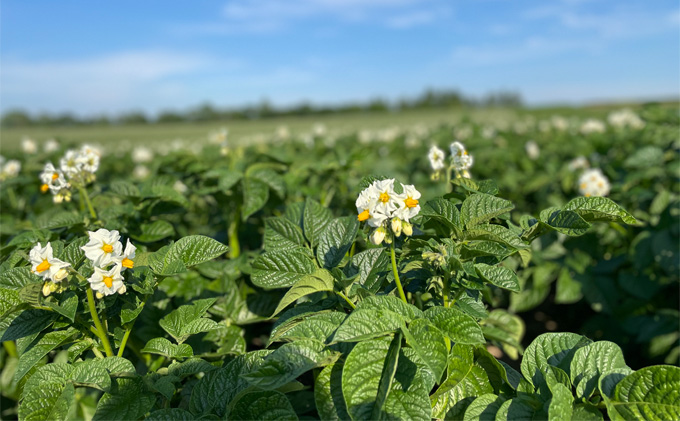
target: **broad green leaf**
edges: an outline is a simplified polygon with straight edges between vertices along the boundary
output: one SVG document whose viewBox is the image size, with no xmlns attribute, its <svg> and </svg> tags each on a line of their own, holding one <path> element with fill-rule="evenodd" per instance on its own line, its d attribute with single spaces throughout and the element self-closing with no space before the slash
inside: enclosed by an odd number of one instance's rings
<svg viewBox="0 0 680 421">
<path fill-rule="evenodd" d="M 611 221 L 629 224 L 634 224 L 638 221 L 631 214 L 610 199 L 603 197 L 578 197 L 567 203 L 562 209 L 576 212 L 585 220 L 589 222 L 598 221 Z"/>
<path fill-rule="evenodd" d="M 66 420 L 70 409 L 75 400 L 75 390 L 73 384 L 57 379 L 53 379 L 41 383 L 39 387 L 32 387 L 28 393 L 24 393 L 22 401 L 19 406 L 19 419 L 27 421 L 37 420 Z"/>
<path fill-rule="evenodd" d="M 113 357 L 109 357 L 102 359 L 92 361 L 97 365 L 101 367 L 106 369 L 112 376 L 129 376 L 135 373 L 135 368 L 133 364 L 128 360 L 124 358 L 115 356 Z"/>
<path fill-rule="evenodd" d="M 205 414 L 209 412 L 213 412 L 219 416 L 224 416 L 228 403 L 233 400 L 236 395 L 250 386 L 250 383 L 240 376 L 250 372 L 262 363 L 265 356 L 272 352 L 267 350 L 261 350 L 242 355 L 237 357 L 222 368 L 207 373 L 194 387 L 192 391 L 189 406 L 192 413 L 197 414 Z"/>
<path fill-rule="evenodd" d="M 414 319 L 423 317 L 423 312 L 415 306 L 404 301 L 394 296 L 388 296 L 382 295 L 380 296 L 368 296 L 357 304 L 356 310 L 363 310 L 372 309 L 376 310 L 385 309 L 398 314 L 403 317 L 406 321 L 410 322 Z"/>
<path fill-rule="evenodd" d="M 663 166 L 664 154 L 662 149 L 657 146 L 650 145 L 639 148 L 622 163 L 625 168 L 636 169 L 642 169 L 657 166 Z"/>
<path fill-rule="evenodd" d="M 0 288 L 20 291 L 26 285 L 40 282 L 40 278 L 30 272 L 30 267 L 25 266 L 23 267 L 18 267 L 12 268 L 0 273 Z"/>
<path fill-rule="evenodd" d="M 436 198 L 429 201 L 421 208 L 420 215 L 434 220 L 442 224 L 454 232 L 457 232 L 463 228 L 460 213 L 457 207 L 448 200 L 441 198 Z"/>
<path fill-rule="evenodd" d="M 75 292 L 71 291 L 67 291 L 60 296 L 58 304 L 51 301 L 45 301 L 44 305 L 53 309 L 60 314 L 64 316 L 73 322 L 74 320 L 78 305 L 78 298 Z"/>
<path fill-rule="evenodd" d="M 4 318 L 4 316 L 14 310 L 24 302 L 20 298 L 18 290 L 0 288 L 0 319 Z"/>
<path fill-rule="evenodd" d="M 555 210 L 551 212 L 541 212 L 541 220 L 548 226 L 556 231 L 569 236 L 579 236 L 585 234 L 592 225 L 582 218 L 579 214 L 574 211 L 568 210 Z"/>
<path fill-rule="evenodd" d="M 577 350 L 591 342 L 589 339 L 577 334 L 571 333 L 546 333 L 537 337 L 527 348 L 521 363 L 521 371 L 526 380 L 530 382 L 535 388 L 546 382 L 545 376 L 549 366 L 557 367 L 563 369 L 568 375 L 570 372 L 570 365 L 574 355 Z"/>
<path fill-rule="evenodd" d="M 94 421 L 105 420 L 133 420 L 138 419 L 148 412 L 153 406 L 157 398 L 148 391 L 141 377 L 121 378 L 113 378 L 110 392 L 104 394 L 99 401 L 93 419 Z"/>
<path fill-rule="evenodd" d="M 332 338 L 334 342 L 356 342 L 378 337 L 393 333 L 403 325 L 404 319 L 398 314 L 388 310 L 365 309 L 367 310 L 354 310 L 337 330 Z"/>
<path fill-rule="evenodd" d="M 499 287 L 515 292 L 519 292 L 520 290 L 519 279 L 513 270 L 502 266 L 491 266 L 483 263 L 479 263 L 474 266 L 478 275 L 483 279 L 488 282 Z"/>
<path fill-rule="evenodd" d="M 44 220 L 39 220 L 36 228 L 47 229 L 54 229 L 58 228 L 71 227 L 83 223 L 83 217 L 79 214 L 74 212 L 66 211 L 62 211 L 57 213 L 49 215 L 49 217 Z"/>
<path fill-rule="evenodd" d="M 524 348 L 521 345 L 525 330 L 525 326 L 523 320 L 518 316 L 501 309 L 496 309 L 489 313 L 488 317 L 482 321 L 483 324 L 482 329 L 486 338 L 492 340 L 500 342 L 504 350 L 511 358 L 516 359 L 520 352 L 524 352 Z"/>
<path fill-rule="evenodd" d="M 381 416 L 386 419 L 404 419 L 429 421 L 432 417 L 432 410 L 429 398 L 429 393 L 436 381 L 434 375 L 411 348 L 402 348 L 399 357 L 391 389 L 385 402 Z"/>
<path fill-rule="evenodd" d="M 246 177 L 241 179 L 241 183 L 243 191 L 243 203 L 241 219 L 245 221 L 253 214 L 263 208 L 269 198 L 269 190 L 268 185 L 257 179 Z"/>
<path fill-rule="evenodd" d="M 427 365 L 433 373 L 436 379 L 440 379 L 445 371 L 447 364 L 448 351 L 445 339 L 442 333 L 430 322 L 426 319 L 419 318 L 414 320 L 409 324 L 408 328 L 402 327 L 403 332 L 407 343 L 416 353 L 421 360 Z"/>
<path fill-rule="evenodd" d="M 232 404 L 228 419 L 241 420 L 299 420 L 290 402 L 283 393 L 272 390 L 265 390 L 263 391 L 249 391 L 237 397 Z"/>
<path fill-rule="evenodd" d="M 34 344 L 20 356 L 18 365 L 15 374 L 15 378 L 19 380 L 41 359 L 51 351 L 60 346 L 72 340 L 75 335 L 79 333 L 77 329 L 72 328 L 65 330 L 49 332 L 44 335 Z"/>
<path fill-rule="evenodd" d="M 264 183 L 282 199 L 285 197 L 286 191 L 285 179 L 271 167 L 271 164 L 265 163 L 257 163 L 250 166 L 246 171 L 246 177 L 258 180 Z M 285 170 L 285 166 L 279 166 L 279 168 Z"/>
<path fill-rule="evenodd" d="M 270 343 L 278 341 L 294 341 L 302 339 L 313 339 L 322 343 L 326 342 L 345 319 L 348 316 L 343 312 L 334 311 L 332 312 L 325 312 L 308 316 L 296 323 L 287 329 L 280 329 L 276 335 L 273 331 L 270 339 Z"/>
<path fill-rule="evenodd" d="M 433 307 L 425 311 L 425 316 L 439 329 L 455 343 L 468 344 L 484 343 L 485 341 L 481 328 L 477 322 L 470 316 L 455 307 L 448 308 L 442 307 Z"/>
<path fill-rule="evenodd" d="M 376 398 L 373 404 L 371 419 L 380 419 L 383 411 L 383 407 L 387 399 L 387 397 L 391 389 L 397 367 L 397 363 L 401 347 L 402 336 L 400 332 L 396 333 L 389 346 L 378 385 Z"/>
<path fill-rule="evenodd" d="M 69 362 L 73 362 L 83 353 L 87 351 L 93 347 L 94 343 L 89 340 L 81 340 L 72 344 L 68 349 L 68 358 Z"/>
<path fill-rule="evenodd" d="M 159 325 L 179 343 L 184 342 L 190 335 L 202 332 L 206 332 L 217 328 L 220 326 L 211 319 L 202 318 L 215 301 L 215 298 L 206 299 L 196 300 L 190 304 L 181 306 L 164 317 L 159 321 Z"/>
<path fill-rule="evenodd" d="M 324 269 L 319 269 L 313 274 L 304 276 L 294 284 L 288 292 L 284 296 L 271 317 L 273 317 L 288 306 L 290 304 L 302 297 L 316 292 L 325 291 L 333 291 L 334 283 L 334 279 L 331 273 Z"/>
<path fill-rule="evenodd" d="M 110 190 L 115 193 L 121 196 L 135 198 L 140 197 L 141 194 L 138 188 L 132 183 L 127 181 L 121 180 L 116 180 L 110 183 Z"/>
<path fill-rule="evenodd" d="M 148 341 L 144 347 L 140 352 L 145 353 L 157 354 L 162 355 L 168 358 L 177 359 L 181 359 L 191 357 L 193 356 L 193 350 L 191 346 L 187 344 L 174 344 L 164 338 L 153 338 Z"/>
<path fill-rule="evenodd" d="M 227 194 L 232 188 L 237 183 L 242 179 L 243 175 L 241 172 L 227 169 L 219 169 L 218 180 L 218 188 Z"/>
<path fill-rule="evenodd" d="M 272 251 L 279 251 L 287 249 L 293 249 L 305 246 L 305 240 L 302 231 L 298 225 L 283 217 L 277 217 L 273 218 L 268 218 L 265 220 L 264 243 L 265 250 Z"/>
<path fill-rule="evenodd" d="M 336 362 L 325 367 L 317 377 L 315 381 L 314 392 L 316 407 L 321 419 L 331 421 L 350 420 L 342 391 L 342 380 L 343 364 L 340 362 Z"/>
<path fill-rule="evenodd" d="M 266 357 L 262 363 L 258 365 L 256 369 L 248 373 L 241 376 L 252 384 L 260 388 L 270 390 L 283 386 L 309 370 L 331 363 L 330 359 L 331 355 L 330 351 L 325 348 L 325 345 L 313 340 L 302 340 L 284 344 Z"/>
<path fill-rule="evenodd" d="M 171 202 L 186 208 L 190 206 L 189 201 L 184 196 L 169 185 L 153 184 L 155 185 L 146 185 L 141 189 L 141 193 L 144 199 L 157 199 L 162 201 Z"/>
<path fill-rule="evenodd" d="M 71 381 L 78 386 L 82 386 L 94 388 L 107 392 L 110 390 L 111 384 L 111 379 L 108 371 L 95 361 L 88 361 L 80 362 L 74 365 L 74 368 L 71 374 Z"/>
<path fill-rule="evenodd" d="M 548 414 L 543 408 L 544 404 L 537 395 L 522 394 L 517 397 L 508 400 L 503 403 L 496 414 L 495 421 L 514 420 L 521 420 L 548 419 Z"/>
<path fill-rule="evenodd" d="M 594 405 L 586 403 L 582 403 L 573 405 L 572 414 L 572 420 L 587 421 L 603 421 L 604 419 L 602 414 L 598 408 Z"/>
<path fill-rule="evenodd" d="M 487 194 L 479 193 L 475 193 L 465 199 L 461 207 L 461 218 L 464 222 L 466 227 L 470 228 L 481 223 L 508 212 L 515 207 L 510 201 Z"/>
<path fill-rule="evenodd" d="M 19 309 L 9 311 L 0 321 L 0 342 L 15 340 L 37 334 L 53 324 L 56 317 L 55 312 L 36 309 L 23 310 Z"/>
<path fill-rule="evenodd" d="M 338 265 L 349 250 L 353 244 L 360 225 L 358 220 L 352 216 L 332 220 L 320 234 L 317 252 L 318 260 L 321 266 L 330 269 Z"/>
<path fill-rule="evenodd" d="M 374 293 L 378 291 L 380 287 L 380 283 L 384 274 L 388 272 L 391 268 L 390 258 L 384 248 L 375 248 L 363 251 L 354 255 L 351 260 L 351 264 L 357 268 L 358 272 L 357 282 L 367 290 Z"/>
<path fill-rule="evenodd" d="M 303 217 L 303 231 L 305 236 L 312 246 L 316 246 L 320 236 L 332 219 L 332 215 L 329 209 L 322 206 L 317 202 L 308 198 L 305 202 Z"/>
<path fill-rule="evenodd" d="M 549 405 L 548 416 L 549 421 L 555 421 L 568 420 L 572 419 L 572 409 L 574 400 L 570 388 L 560 383 L 556 385 L 552 388 L 552 397 Z"/>
<path fill-rule="evenodd" d="M 142 224 L 140 228 L 141 232 L 134 233 L 130 233 L 130 235 L 134 240 L 145 243 L 152 243 L 172 236 L 176 233 L 173 227 L 169 222 L 162 220 L 159 220 L 146 224 Z"/>
<path fill-rule="evenodd" d="M 617 384 L 610 402 L 623 419 L 675 420 L 680 419 L 680 368 L 674 366 L 659 365 L 643 368 L 627 376 Z"/>
<path fill-rule="evenodd" d="M 359 342 L 350 353 L 345 362 L 342 374 L 342 390 L 348 412 L 353 420 L 371 419 L 385 362 L 391 342 L 391 337 L 382 339 Z"/>
<path fill-rule="evenodd" d="M 313 274 L 317 268 L 313 260 L 307 255 L 301 252 L 291 251 L 285 251 L 283 252 L 267 252 L 260 256 L 253 262 L 252 266 L 251 281 L 257 286 L 264 288 L 278 288 L 289 287 L 307 275 Z"/>
<path fill-rule="evenodd" d="M 77 264 L 81 262 L 85 258 L 84 251 L 80 248 L 83 246 L 90 240 L 87 236 L 85 237 L 81 237 L 73 241 L 65 247 L 61 255 L 57 256 L 57 257 L 66 262 L 71 263 L 72 266 L 77 267 Z"/>
<path fill-rule="evenodd" d="M 606 341 L 598 341 L 587 345 L 578 349 L 575 353 L 570 366 L 570 370 L 571 382 L 576 389 L 576 397 L 588 400 L 593 393 L 597 389 L 599 382 L 599 378 L 602 373 L 621 368 L 623 369 L 627 368 L 621 349 L 616 344 Z"/>
<path fill-rule="evenodd" d="M 149 416 L 144 419 L 147 421 L 192 421 L 196 419 L 194 415 L 187 411 L 183 409 L 177 408 L 169 408 L 165 409 L 162 409 L 151 412 Z"/>
<path fill-rule="evenodd" d="M 188 268 L 213 259 L 225 253 L 229 249 L 225 245 L 211 238 L 200 235 L 193 235 L 182 238 L 170 246 L 165 258 L 166 263 L 170 263 L 176 261 L 180 261 Z"/>
<path fill-rule="evenodd" d="M 488 393 L 477 397 L 466 409 L 464 417 L 464 421 L 495 421 L 496 414 L 506 399 L 498 396 L 492 393 Z"/>
</svg>

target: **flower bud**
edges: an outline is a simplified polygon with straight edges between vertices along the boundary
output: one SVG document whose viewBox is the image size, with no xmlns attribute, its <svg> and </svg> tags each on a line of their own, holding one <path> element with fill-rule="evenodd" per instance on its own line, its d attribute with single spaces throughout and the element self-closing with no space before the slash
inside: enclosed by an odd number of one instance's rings
<svg viewBox="0 0 680 421">
<path fill-rule="evenodd" d="M 403 233 L 407 236 L 412 236 L 413 234 L 413 225 L 410 223 L 406 221 L 402 221 L 402 225 L 401 223 Z"/>
<path fill-rule="evenodd" d="M 102 293 L 98 292 L 95 294 L 97 299 L 101 299 L 105 296 Z"/>
<path fill-rule="evenodd" d="M 400 236 L 402 232 L 402 221 L 398 218 L 394 217 L 391 221 L 391 228 L 396 237 L 400 237 Z"/>
<path fill-rule="evenodd" d="M 381 226 L 374 230 L 370 237 L 371 242 L 376 245 L 380 245 L 383 241 L 385 238 L 386 231 L 384 227 Z"/>
<path fill-rule="evenodd" d="M 122 285 L 117 291 L 118 294 L 124 294 L 126 291 L 126 286 L 124 285 Z"/>
<path fill-rule="evenodd" d="M 68 270 L 64 268 L 61 268 L 53 277 L 53 281 L 56 282 L 60 282 L 66 278 L 67 276 L 68 278 Z"/>
</svg>

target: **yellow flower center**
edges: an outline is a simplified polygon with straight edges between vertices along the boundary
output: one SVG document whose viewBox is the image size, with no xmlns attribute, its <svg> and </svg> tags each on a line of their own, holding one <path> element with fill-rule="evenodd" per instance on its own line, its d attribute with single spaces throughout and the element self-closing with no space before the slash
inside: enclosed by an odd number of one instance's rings
<svg viewBox="0 0 680 421">
<path fill-rule="evenodd" d="M 379 200 L 384 203 L 386 203 L 389 201 L 390 197 L 388 193 L 384 192 L 380 194 Z"/>
<path fill-rule="evenodd" d="M 406 197 L 408 198 L 404 201 L 406 207 L 411 208 L 413 208 L 417 206 L 418 204 L 418 200 L 410 197 Z"/>
<path fill-rule="evenodd" d="M 112 287 L 113 283 L 113 279 L 114 278 L 106 276 L 108 277 L 104 277 L 102 280 L 107 287 L 110 288 Z"/>
<path fill-rule="evenodd" d="M 39 273 L 49 269 L 51 265 L 46 258 L 36 267 L 36 272 Z"/>
<path fill-rule="evenodd" d="M 359 214 L 357 219 L 362 222 L 367 220 L 368 218 L 369 220 L 369 211 L 370 210 L 366 209 L 364 211 Z"/>
<path fill-rule="evenodd" d="M 48 184 L 45 184 L 41 185 L 40 189 L 42 193 L 46 193 L 49 189 L 49 185 Z"/>
<path fill-rule="evenodd" d="M 113 246 L 109 244 L 104 243 L 102 247 L 102 250 L 106 253 L 111 253 L 113 250 Z"/>
<path fill-rule="evenodd" d="M 580 183 L 580 187 L 581 189 L 585 189 L 587 186 L 587 184 L 586 183 L 582 183 L 581 185 Z"/>
<path fill-rule="evenodd" d="M 592 196 L 591 195 L 590 193 L 587 193 L 583 196 L 588 197 Z"/>
<path fill-rule="evenodd" d="M 124 258 L 121 263 L 123 267 L 125 267 L 131 269 L 134 267 L 134 263 L 131 259 L 125 258 Z"/>
<path fill-rule="evenodd" d="M 59 174 L 55 172 L 54 174 L 53 172 L 52 179 L 53 180 L 57 180 L 59 178 Z"/>
<path fill-rule="evenodd" d="M 604 183 L 602 182 L 598 182 L 597 186 L 598 184 L 598 188 L 599 186 L 600 188 L 604 187 Z"/>
</svg>

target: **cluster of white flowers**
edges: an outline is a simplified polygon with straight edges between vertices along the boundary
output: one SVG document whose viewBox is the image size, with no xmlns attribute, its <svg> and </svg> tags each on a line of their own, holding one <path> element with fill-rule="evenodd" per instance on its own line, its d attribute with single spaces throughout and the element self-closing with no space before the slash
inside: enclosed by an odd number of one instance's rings
<svg viewBox="0 0 680 421">
<path fill-rule="evenodd" d="M 60 166 L 58 170 L 51 162 L 47 162 L 39 178 L 42 180 L 41 190 L 44 194 L 49 190 L 53 195 L 53 199 L 55 203 L 71 200 L 71 193 L 70 189 L 72 184 L 83 186 L 94 181 L 96 178 L 95 174 L 99 167 L 101 152 L 98 148 L 93 147 L 89 145 L 84 145 L 78 150 L 68 150 L 60 160 Z"/>
<path fill-rule="evenodd" d="M 26 154 L 36 154 L 38 149 L 38 146 L 36 141 L 28 137 L 23 137 L 21 143 L 22 151 Z"/>
<path fill-rule="evenodd" d="M 569 121 L 565 118 L 561 116 L 557 115 L 555 115 L 551 117 L 551 123 L 554 129 L 558 131 L 566 131 L 569 127 Z"/>
<path fill-rule="evenodd" d="M 604 122 L 596 119 L 588 119 L 580 126 L 580 132 L 585 135 L 596 133 L 603 133 L 607 130 Z"/>
<path fill-rule="evenodd" d="M 124 250 L 120 238 L 120 233 L 116 230 L 112 230 L 100 229 L 94 232 L 88 231 L 89 242 L 81 248 L 85 253 L 85 256 L 92 261 L 94 272 L 88 280 L 92 289 L 97 292 L 97 297 L 100 298 L 117 293 L 122 294 L 126 292 L 126 287 L 123 283 L 122 271 L 133 268 L 136 248 L 128 239 Z"/>
<path fill-rule="evenodd" d="M 19 173 L 21 169 L 21 163 L 16 160 L 7 160 L 6 162 L 4 157 L 0 156 L 0 181 L 3 181 L 12 178 L 16 177 Z"/>
<path fill-rule="evenodd" d="M 525 143 L 525 151 L 527 155 L 531 160 L 535 160 L 539 158 L 540 156 L 540 149 L 538 145 L 535 141 L 531 140 Z"/>
<path fill-rule="evenodd" d="M 582 195 L 586 197 L 599 196 L 606 196 L 609 194 L 611 186 L 606 176 L 602 173 L 600 169 L 597 168 L 593 169 L 589 169 L 583 172 L 579 179 L 579 190 Z"/>
<path fill-rule="evenodd" d="M 571 172 L 576 171 L 580 169 L 586 169 L 590 167 L 589 161 L 583 156 L 578 156 L 572 160 L 568 163 L 568 167 Z"/>
<path fill-rule="evenodd" d="M 445 152 L 439 148 L 434 144 L 430 149 L 428 153 L 428 157 L 433 171 L 437 173 L 445 167 Z"/>
<path fill-rule="evenodd" d="M 456 141 L 450 144 L 451 158 L 452 164 L 454 169 L 457 173 L 457 177 L 471 178 L 468 171 L 473 164 L 473 157 L 469 155 L 465 147 L 461 142 Z"/>
<path fill-rule="evenodd" d="M 628 127 L 632 129 L 641 129 L 645 127 L 645 123 L 636 113 L 629 109 L 622 109 L 622 110 L 611 112 L 608 116 L 607 120 L 610 125 L 617 128 L 624 128 Z"/>
<path fill-rule="evenodd" d="M 407 236 L 412 236 L 413 229 L 410 219 L 416 216 L 421 211 L 418 200 L 422 194 L 412 185 L 405 185 L 401 184 L 403 191 L 400 195 L 394 189 L 394 179 L 376 180 L 360 193 L 355 204 L 357 209 L 359 222 L 365 221 L 375 229 L 370 236 L 371 241 L 377 245 L 383 242 L 391 243 L 392 237 L 388 234 L 387 225 L 391 228 L 393 235 L 398 237 L 403 233 Z"/>
<path fill-rule="evenodd" d="M 60 288 L 60 284 L 68 275 L 68 268 L 72 265 L 54 257 L 51 244 L 48 242 L 44 248 L 40 242 L 32 248 L 29 254 L 29 258 L 31 265 L 31 272 L 41 277 L 46 281 L 42 291 L 46 297 Z"/>
</svg>

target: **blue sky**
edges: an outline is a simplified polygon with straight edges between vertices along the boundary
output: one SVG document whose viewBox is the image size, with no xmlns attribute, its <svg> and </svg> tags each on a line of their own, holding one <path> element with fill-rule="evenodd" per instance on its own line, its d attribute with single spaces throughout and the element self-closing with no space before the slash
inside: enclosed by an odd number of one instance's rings
<svg viewBox="0 0 680 421">
<path fill-rule="evenodd" d="M 3 0 L 0 12 L 0 110 L 19 107 L 32 112 L 74 112 L 83 116 L 136 109 L 151 113 L 167 109 L 182 110 L 207 101 L 218 106 L 238 106 L 266 99 L 279 106 L 307 100 L 324 104 L 383 97 L 391 99 L 418 94 L 428 87 L 459 89 L 466 94 L 479 95 L 502 89 L 520 92 L 528 104 L 575 103 L 609 100 L 664 98 L 680 96 L 680 10 L 677 0 L 538 0 L 326 0 L 132 1 L 120 0 L 109 2 L 33 0 Z"/>
</svg>

